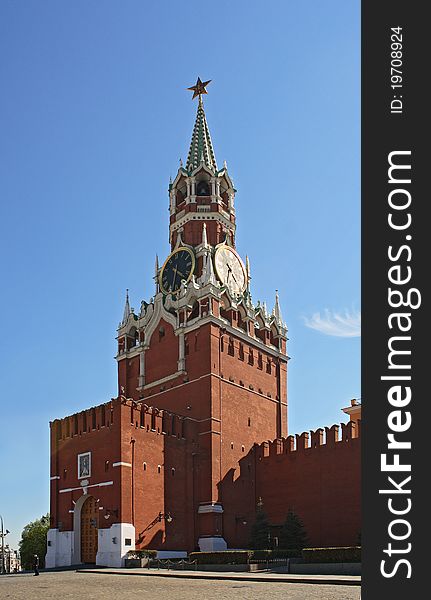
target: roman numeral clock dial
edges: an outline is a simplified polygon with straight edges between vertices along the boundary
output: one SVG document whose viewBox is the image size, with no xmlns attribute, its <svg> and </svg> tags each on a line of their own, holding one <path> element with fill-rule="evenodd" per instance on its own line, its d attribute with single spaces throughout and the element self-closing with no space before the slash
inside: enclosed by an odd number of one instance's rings
<svg viewBox="0 0 431 600">
<path fill-rule="evenodd" d="M 244 292 L 247 282 L 245 269 L 241 259 L 234 249 L 226 245 L 222 245 L 217 248 L 214 259 L 215 267 L 217 275 L 220 280 L 229 290 L 232 295 L 238 295 Z"/>
<path fill-rule="evenodd" d="M 187 283 L 191 278 L 193 274 L 195 266 L 195 257 L 192 251 L 188 248 L 184 247 L 180 247 L 170 254 L 166 260 L 161 270 L 159 278 L 159 282 L 162 292 L 166 294 L 171 293 L 176 293 L 180 288 L 183 280 Z"/>
</svg>

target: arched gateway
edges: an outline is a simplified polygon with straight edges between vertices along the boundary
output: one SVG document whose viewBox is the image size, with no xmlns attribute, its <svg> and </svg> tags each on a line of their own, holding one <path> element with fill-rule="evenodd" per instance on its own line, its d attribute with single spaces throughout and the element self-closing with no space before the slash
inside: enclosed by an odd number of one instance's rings
<svg viewBox="0 0 431 600">
<path fill-rule="evenodd" d="M 98 512 L 96 500 L 93 496 L 89 496 L 85 501 L 81 509 L 81 563 L 96 563 L 96 557 L 98 546 Z"/>
</svg>

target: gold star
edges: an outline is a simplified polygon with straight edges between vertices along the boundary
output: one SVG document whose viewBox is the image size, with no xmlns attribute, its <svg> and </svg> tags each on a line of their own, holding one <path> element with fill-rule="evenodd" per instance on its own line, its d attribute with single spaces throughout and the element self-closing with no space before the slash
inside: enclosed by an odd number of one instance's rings
<svg viewBox="0 0 431 600">
<path fill-rule="evenodd" d="M 193 95 L 192 99 L 197 98 L 195 97 L 200 96 L 208 93 L 205 88 L 212 80 L 209 80 L 205 82 L 202 82 L 200 78 L 198 77 L 196 84 L 197 85 L 187 88 L 187 89 L 194 92 Z"/>
</svg>

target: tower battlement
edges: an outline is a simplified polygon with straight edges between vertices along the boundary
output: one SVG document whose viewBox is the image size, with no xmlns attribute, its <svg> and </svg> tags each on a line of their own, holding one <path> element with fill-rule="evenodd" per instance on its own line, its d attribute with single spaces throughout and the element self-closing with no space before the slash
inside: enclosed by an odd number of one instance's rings
<svg viewBox="0 0 431 600">
<path fill-rule="evenodd" d="M 320 428 L 294 435 L 290 435 L 286 437 L 260 443 L 255 445 L 257 457 L 264 458 L 286 454 L 307 452 L 324 447 L 325 448 L 341 447 L 346 444 L 361 437 L 361 421 L 351 421 L 347 423 L 341 423 L 341 438 L 340 435 L 340 425 L 335 424 L 330 427 Z"/>
<path fill-rule="evenodd" d="M 128 415 L 132 427 L 165 435 L 175 436 L 179 439 L 185 439 L 187 432 L 192 428 L 191 419 L 172 412 L 119 396 L 109 401 L 50 422 L 51 434 L 57 442 L 85 434 L 96 433 L 102 429 L 111 427 L 118 422 L 126 423 Z"/>
<path fill-rule="evenodd" d="M 190 419 L 186 417 L 176 414 L 165 409 L 160 409 L 155 406 L 151 406 L 142 402 L 136 402 L 130 399 L 122 400 L 122 404 L 130 409 L 130 422 L 133 427 L 137 429 L 143 429 L 149 432 L 153 431 L 159 434 L 174 436 L 178 439 L 185 439 L 191 427 Z"/>
<path fill-rule="evenodd" d="M 117 399 L 111 399 L 110 401 L 72 414 L 50 422 L 51 435 L 54 435 L 57 441 L 72 437 L 77 435 L 88 434 L 106 427 L 110 427 L 114 425 Z"/>
</svg>

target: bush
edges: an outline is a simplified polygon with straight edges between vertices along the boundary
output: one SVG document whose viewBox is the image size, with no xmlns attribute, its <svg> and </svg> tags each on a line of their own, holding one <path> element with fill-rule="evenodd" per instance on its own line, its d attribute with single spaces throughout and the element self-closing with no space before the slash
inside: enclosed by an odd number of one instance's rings
<svg viewBox="0 0 431 600">
<path fill-rule="evenodd" d="M 255 561 L 262 561 L 275 559 L 292 558 L 300 557 L 301 553 L 295 550 L 241 550 L 231 551 L 206 552 L 192 552 L 189 556 L 190 560 L 196 560 L 197 564 L 204 565 L 213 564 L 240 565 Z"/>
<path fill-rule="evenodd" d="M 361 562 L 361 546 L 354 546 L 352 547 L 317 548 L 304 548 L 302 551 L 302 556 L 305 563 L 330 563 Z"/>
<path fill-rule="evenodd" d="M 143 549 L 141 550 L 129 550 L 127 553 L 127 558 L 135 559 L 148 558 L 156 558 L 157 554 L 157 550 Z"/>
<path fill-rule="evenodd" d="M 207 552 L 192 552 L 189 556 L 190 560 L 196 560 L 197 564 L 203 565 L 214 564 L 232 564 L 236 565 L 243 564 L 248 564 L 250 551 L 229 551 Z"/>
<path fill-rule="evenodd" d="M 273 559 L 296 558 L 301 558 L 301 551 L 296 549 L 275 549 L 273 550 L 254 550 L 250 551 L 250 560 L 269 560 Z"/>
</svg>

